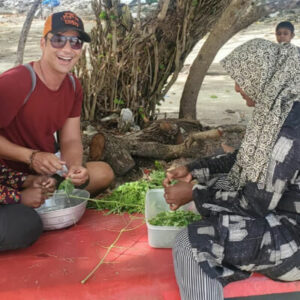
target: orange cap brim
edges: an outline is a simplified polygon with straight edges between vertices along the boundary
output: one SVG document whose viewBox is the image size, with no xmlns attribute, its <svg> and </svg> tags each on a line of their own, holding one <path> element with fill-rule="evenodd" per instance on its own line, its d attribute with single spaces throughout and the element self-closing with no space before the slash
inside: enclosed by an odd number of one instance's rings
<svg viewBox="0 0 300 300">
<path fill-rule="evenodd" d="M 43 33 L 44 38 L 52 29 L 52 15 L 48 17 L 45 23 Z"/>
</svg>

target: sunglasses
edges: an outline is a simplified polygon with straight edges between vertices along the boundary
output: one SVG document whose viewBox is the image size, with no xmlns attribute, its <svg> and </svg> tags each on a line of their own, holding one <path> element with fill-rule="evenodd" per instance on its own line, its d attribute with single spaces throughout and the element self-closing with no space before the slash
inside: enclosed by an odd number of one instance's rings
<svg viewBox="0 0 300 300">
<path fill-rule="evenodd" d="M 52 47 L 60 49 L 63 48 L 66 44 L 68 40 L 72 49 L 77 50 L 81 49 L 83 45 L 83 42 L 79 37 L 75 36 L 66 36 L 55 34 L 49 39 Z"/>
</svg>

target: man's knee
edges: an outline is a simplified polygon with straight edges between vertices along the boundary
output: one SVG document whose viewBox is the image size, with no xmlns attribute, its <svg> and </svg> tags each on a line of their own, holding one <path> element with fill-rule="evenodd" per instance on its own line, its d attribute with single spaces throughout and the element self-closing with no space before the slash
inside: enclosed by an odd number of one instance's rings
<svg viewBox="0 0 300 300">
<path fill-rule="evenodd" d="M 36 241 L 41 234 L 43 230 L 43 226 L 41 220 L 39 216 L 33 208 L 28 207 L 21 204 L 14 204 L 12 205 L 5 205 L 0 208 L 0 233 L 1 237 L 0 242 L 0 250 L 2 251 L 28 247 L 29 246 Z"/>
<path fill-rule="evenodd" d="M 115 177 L 114 172 L 110 165 L 106 163 L 103 163 L 101 167 L 102 170 L 105 175 L 105 176 L 107 179 L 107 184 L 108 182 L 107 186 L 108 185 L 113 181 Z"/>
<path fill-rule="evenodd" d="M 97 192 L 106 188 L 111 184 L 114 179 L 114 173 L 112 169 L 107 163 L 103 162 L 88 162 L 86 165 L 89 172 L 90 180 L 90 181 L 86 189 L 92 193 L 93 193 Z"/>
</svg>

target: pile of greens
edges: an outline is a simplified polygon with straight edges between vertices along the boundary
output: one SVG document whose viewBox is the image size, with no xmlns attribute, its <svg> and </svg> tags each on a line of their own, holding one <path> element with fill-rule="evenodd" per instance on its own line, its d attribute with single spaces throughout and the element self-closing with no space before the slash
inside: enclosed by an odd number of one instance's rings
<svg viewBox="0 0 300 300">
<path fill-rule="evenodd" d="M 142 179 L 137 181 L 131 182 L 126 183 L 121 185 L 117 188 L 110 194 L 100 199 L 95 199 L 91 202 L 89 202 L 88 207 L 100 210 L 109 210 L 108 214 L 109 213 L 113 213 L 117 214 L 122 212 L 135 213 L 144 213 L 145 199 L 146 193 L 148 189 L 162 188 L 162 182 L 165 177 L 165 172 L 160 170 L 153 170 L 150 174 L 148 179 Z"/>
<path fill-rule="evenodd" d="M 159 213 L 156 217 L 153 218 L 148 221 L 151 225 L 160 226 L 169 226 L 180 227 L 184 227 L 193 222 L 201 220 L 201 216 L 190 211 L 178 210 L 176 211 L 167 211 Z"/>
</svg>

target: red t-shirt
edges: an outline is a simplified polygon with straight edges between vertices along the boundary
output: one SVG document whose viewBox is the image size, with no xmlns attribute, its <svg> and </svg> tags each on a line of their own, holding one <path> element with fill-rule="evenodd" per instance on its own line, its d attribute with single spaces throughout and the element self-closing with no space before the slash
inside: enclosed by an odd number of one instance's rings
<svg viewBox="0 0 300 300">
<path fill-rule="evenodd" d="M 62 128 L 67 118 L 80 116 L 82 104 L 82 89 L 79 80 L 75 77 L 76 87 L 75 91 L 69 76 L 66 76 L 60 87 L 57 91 L 51 91 L 39 78 L 36 74 L 36 86 L 25 105 L 23 104 L 25 99 L 32 87 L 32 80 L 29 72 L 25 67 L 20 65 L 5 72 L 0 75 L 0 134 L 13 143 L 29 148 L 53 153 L 55 150 L 55 140 L 53 134 Z M 13 161 L 3 160 L 5 165 L 16 170 L 29 172 L 26 164 Z"/>
</svg>

